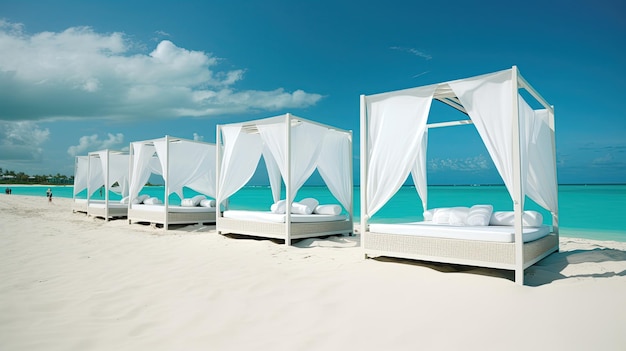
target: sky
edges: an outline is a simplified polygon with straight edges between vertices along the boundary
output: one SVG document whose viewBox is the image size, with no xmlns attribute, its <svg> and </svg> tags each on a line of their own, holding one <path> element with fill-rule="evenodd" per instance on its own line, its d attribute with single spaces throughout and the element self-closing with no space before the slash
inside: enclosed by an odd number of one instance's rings
<svg viewBox="0 0 626 351">
<path fill-rule="evenodd" d="M 215 143 L 216 125 L 289 114 L 354 131 L 355 181 L 358 185 L 359 143 L 359 96 L 437 83 L 489 73 L 517 66 L 521 74 L 556 109 L 557 175 L 561 184 L 626 183 L 626 108 L 623 101 L 626 82 L 626 2 L 610 0 L 584 1 L 427 1 L 245 0 L 177 1 L 0 0 L 0 169 L 31 174 L 73 174 L 75 156 L 103 149 L 127 150 L 130 142 L 173 136 Z M 503 183 L 472 125 L 434 131 L 429 137 L 428 174 L 430 184 L 468 184 Z M 456 118 L 454 109 L 433 107 L 438 118 Z"/>
</svg>

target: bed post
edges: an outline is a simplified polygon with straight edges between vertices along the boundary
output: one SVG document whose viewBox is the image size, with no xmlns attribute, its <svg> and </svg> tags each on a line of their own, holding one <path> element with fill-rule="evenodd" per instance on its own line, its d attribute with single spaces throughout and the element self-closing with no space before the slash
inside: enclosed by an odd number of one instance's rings
<svg viewBox="0 0 626 351">
<path fill-rule="evenodd" d="M 133 148 L 133 144 L 131 141 L 129 144 L 129 161 L 128 188 L 129 192 L 128 197 L 128 203 L 127 214 L 130 214 L 130 210 L 132 202 L 132 194 L 131 189 L 133 170 L 133 154 L 134 156 Z M 131 222 L 130 216 L 127 215 L 128 225 L 129 223 L 130 226 Z"/>
<path fill-rule="evenodd" d="M 556 236 L 557 240 L 557 252 L 560 251 L 559 242 L 559 226 L 558 203 L 558 181 L 556 165 L 556 149 L 555 130 L 556 132 L 554 106 L 551 106 L 551 109 L 548 109 L 549 126 L 551 130 L 552 148 L 553 157 L 555 162 L 553 163 L 556 184 L 554 184 L 557 190 L 556 195 L 557 193 L 557 208 L 555 212 L 552 212 L 552 220 L 553 232 Z"/>
<path fill-rule="evenodd" d="M 220 233 L 218 227 L 218 222 L 221 216 L 222 216 L 221 207 L 220 184 L 222 156 L 221 141 L 221 125 L 217 124 L 216 127 L 216 182 L 215 186 L 216 192 L 215 196 L 216 200 L 216 230 L 219 235 Z"/>
<path fill-rule="evenodd" d="M 518 71 L 517 66 L 513 66 L 511 72 L 511 94 L 512 142 L 513 180 L 513 199 L 515 219 L 514 221 L 515 239 L 515 282 L 520 285 L 524 285 L 524 246 L 522 234 L 523 228 L 523 212 L 524 196 L 522 188 L 521 165 L 521 146 L 519 113 L 518 94 L 519 94 L 518 87 Z"/>
<path fill-rule="evenodd" d="M 165 165 L 166 163 L 165 176 L 165 190 L 164 201 L 165 213 L 164 226 L 164 230 L 168 230 L 169 220 L 168 222 L 169 216 L 169 170 L 170 166 L 169 161 L 170 161 L 169 152 L 170 145 L 169 144 L 169 136 L 167 135 L 165 136 L 166 154 L 166 160 Z"/>
<path fill-rule="evenodd" d="M 353 169 L 354 165 L 353 156 L 353 134 L 351 130 L 348 132 L 349 138 L 349 165 L 350 173 L 349 178 L 351 181 L 350 202 L 351 206 L 349 210 L 349 218 L 352 223 L 352 229 L 349 235 L 354 235 L 354 174 Z"/>
<path fill-rule="evenodd" d="M 105 190 L 105 221 L 109 221 L 109 188 L 110 178 L 109 179 L 110 172 L 110 149 L 106 149 L 106 159 L 105 164 L 106 168 L 105 179 L 105 186 L 104 184 Z"/>
<path fill-rule="evenodd" d="M 285 159 L 286 164 L 285 171 L 286 197 L 285 226 L 286 224 L 285 233 L 285 245 L 291 245 L 291 213 L 292 201 L 291 166 L 291 114 L 287 113 L 285 118 L 286 124 L 286 161 Z"/>
<path fill-rule="evenodd" d="M 367 139 L 368 128 L 366 112 L 366 104 L 365 95 L 360 95 L 360 126 L 361 124 L 360 133 L 360 242 L 364 253 L 364 257 L 367 258 L 367 254 L 365 252 L 365 233 L 367 230 L 367 224 L 368 220 L 367 215 L 367 174 L 368 160 Z"/>
</svg>

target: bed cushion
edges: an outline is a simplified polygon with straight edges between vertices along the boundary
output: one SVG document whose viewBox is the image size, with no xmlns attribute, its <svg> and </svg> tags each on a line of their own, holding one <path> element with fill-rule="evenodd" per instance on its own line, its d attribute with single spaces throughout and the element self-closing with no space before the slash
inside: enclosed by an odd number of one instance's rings
<svg viewBox="0 0 626 351">
<path fill-rule="evenodd" d="M 470 208 L 466 221 L 466 224 L 470 226 L 488 226 L 493 212 L 493 205 L 475 205 Z"/>
<path fill-rule="evenodd" d="M 143 201 L 143 204 L 152 205 L 162 204 L 161 200 L 155 197 L 151 197 L 146 199 Z"/>
<path fill-rule="evenodd" d="M 466 221 L 470 212 L 470 208 L 466 207 L 455 207 L 450 210 L 449 223 L 450 225 L 457 226 L 462 226 L 466 225 Z"/>
<path fill-rule="evenodd" d="M 495 211 L 491 216 L 489 224 L 495 226 L 514 226 L 514 211 Z M 543 215 L 536 211 L 525 211 L 523 214 L 523 225 L 526 226 L 537 227 L 543 225 Z"/>
<path fill-rule="evenodd" d="M 286 211 L 286 201 L 284 200 L 279 200 L 279 201 L 273 204 L 272 204 L 270 209 L 272 213 L 280 214 L 284 214 Z"/>
<path fill-rule="evenodd" d="M 320 205 L 316 206 L 314 212 L 315 214 L 332 215 L 338 215 L 342 212 L 341 206 L 334 204 L 330 204 L 326 205 Z"/>
<path fill-rule="evenodd" d="M 191 198 L 186 198 L 181 200 L 181 206 L 186 207 L 192 207 L 199 206 L 200 202 L 207 198 L 203 195 L 197 195 Z"/>
<path fill-rule="evenodd" d="M 144 203 L 145 200 L 149 198 L 149 195 L 147 195 L 143 194 L 145 195 L 140 195 L 136 198 L 132 200 L 132 203 L 135 204 L 140 204 Z"/>
<path fill-rule="evenodd" d="M 208 199 L 204 198 L 206 199 L 201 200 L 199 204 L 199 206 L 204 207 L 216 207 L 216 201 L 212 199 Z"/>
</svg>

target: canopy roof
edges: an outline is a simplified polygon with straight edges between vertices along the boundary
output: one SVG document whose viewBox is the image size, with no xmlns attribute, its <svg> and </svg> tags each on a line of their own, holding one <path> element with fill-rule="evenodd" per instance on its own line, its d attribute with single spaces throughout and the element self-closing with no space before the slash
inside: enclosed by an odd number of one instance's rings
<svg viewBox="0 0 626 351">
<path fill-rule="evenodd" d="M 183 196 L 183 187 L 187 187 L 208 196 L 215 197 L 215 144 L 166 136 L 164 138 L 142 141 L 132 142 L 130 148 L 131 165 L 130 182 L 130 198 L 135 198 L 148 181 L 151 174 L 157 174 L 163 176 L 165 183 L 165 204 L 168 205 L 168 196 L 172 193 L 176 193 L 182 200 Z"/>
<path fill-rule="evenodd" d="M 288 113 L 274 117 L 240 123 L 217 125 L 217 142 L 223 146 L 218 148 L 220 164 L 218 190 L 218 199 L 220 204 L 245 185 L 253 175 L 262 155 L 265 161 L 275 202 L 279 200 L 282 180 L 286 187 L 286 197 L 293 201 L 299 189 L 312 174 L 317 169 L 330 191 L 352 216 L 352 169 L 351 132 L 297 117 Z"/>
<path fill-rule="evenodd" d="M 515 204 L 523 205 L 526 195 L 554 214 L 558 212 L 554 132 L 554 109 L 521 76 L 515 66 L 510 69 L 485 75 L 414 88 L 361 97 L 362 143 L 362 217 L 365 221 L 376 213 L 397 191 L 410 173 L 413 177 L 424 208 L 427 208 L 426 154 L 428 128 L 474 123 Z M 427 124 L 432 99 L 440 101 L 468 115 L 470 119 L 461 121 Z M 525 89 L 544 109 L 533 110 L 520 93 Z"/>
</svg>

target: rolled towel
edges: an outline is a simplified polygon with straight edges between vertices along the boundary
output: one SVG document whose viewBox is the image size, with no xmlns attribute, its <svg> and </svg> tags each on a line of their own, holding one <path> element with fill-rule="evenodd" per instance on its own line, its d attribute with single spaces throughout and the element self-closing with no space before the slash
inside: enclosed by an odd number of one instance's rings
<svg viewBox="0 0 626 351">
<path fill-rule="evenodd" d="M 297 202 L 292 203 L 291 212 L 293 214 L 312 214 L 314 208 L 312 208 L 304 204 Z"/>
<path fill-rule="evenodd" d="M 320 205 L 316 206 L 314 212 L 315 214 L 330 215 L 338 215 L 340 214 L 342 210 L 341 206 L 334 204 L 330 204 L 328 205 Z"/>
<path fill-rule="evenodd" d="M 199 206 L 204 207 L 216 207 L 216 201 L 212 199 L 204 199 L 200 201 Z"/>
<path fill-rule="evenodd" d="M 271 205 L 270 209 L 272 213 L 283 214 L 286 212 L 286 202 L 285 200 L 281 200 Z"/>
<path fill-rule="evenodd" d="M 203 195 L 197 195 L 191 198 L 186 198 L 182 200 L 181 201 L 181 206 L 186 207 L 194 207 L 199 206 L 200 202 L 207 198 Z"/>
<path fill-rule="evenodd" d="M 162 204 L 161 200 L 155 197 L 151 197 L 143 201 L 144 204 L 151 205 L 155 205 Z"/>
<path fill-rule="evenodd" d="M 514 211 L 497 211 L 492 213 L 489 224 L 497 226 L 514 226 Z M 523 226 L 538 227 L 543 224 L 543 215 L 536 211 L 525 211 L 523 214 Z"/>
<path fill-rule="evenodd" d="M 145 195 L 140 195 L 136 198 L 132 200 L 132 203 L 135 204 L 143 204 L 146 199 L 150 198 L 149 195 L 147 195 L 143 194 Z"/>
</svg>

